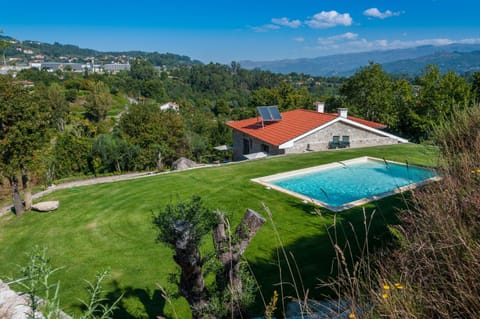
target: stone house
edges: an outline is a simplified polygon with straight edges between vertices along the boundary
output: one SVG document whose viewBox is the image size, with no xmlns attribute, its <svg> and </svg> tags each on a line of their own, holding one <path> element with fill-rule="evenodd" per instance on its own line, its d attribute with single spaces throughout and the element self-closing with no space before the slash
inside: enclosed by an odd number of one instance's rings
<svg viewBox="0 0 480 319">
<path fill-rule="evenodd" d="M 322 105 L 315 111 L 298 109 L 281 113 L 281 120 L 264 122 L 261 117 L 251 118 L 238 121 L 228 122 L 227 125 L 233 129 L 233 160 L 251 159 L 273 155 L 300 153 L 311 151 L 317 151 L 340 148 L 349 148 L 405 143 L 409 141 L 381 130 L 387 127 L 382 124 L 365 120 L 348 115 L 348 110 L 343 108 L 338 109 L 338 113 L 324 113 Z"/>
</svg>

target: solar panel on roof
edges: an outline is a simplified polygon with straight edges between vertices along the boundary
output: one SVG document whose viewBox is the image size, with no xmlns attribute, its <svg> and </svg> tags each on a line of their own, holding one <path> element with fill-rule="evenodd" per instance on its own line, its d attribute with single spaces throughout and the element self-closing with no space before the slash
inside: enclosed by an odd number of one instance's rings
<svg viewBox="0 0 480 319">
<path fill-rule="evenodd" d="M 262 120 L 266 121 L 270 121 L 271 119 L 270 112 L 268 111 L 268 107 L 257 107 L 259 113 L 262 118 Z"/>
<path fill-rule="evenodd" d="M 277 106 L 258 106 L 257 109 L 263 121 L 278 121 L 282 120 L 282 117 L 279 111 Z"/>
<path fill-rule="evenodd" d="M 278 106 L 270 106 L 269 109 L 270 113 L 272 116 L 273 120 L 282 120 L 282 117 L 277 107 Z"/>
</svg>

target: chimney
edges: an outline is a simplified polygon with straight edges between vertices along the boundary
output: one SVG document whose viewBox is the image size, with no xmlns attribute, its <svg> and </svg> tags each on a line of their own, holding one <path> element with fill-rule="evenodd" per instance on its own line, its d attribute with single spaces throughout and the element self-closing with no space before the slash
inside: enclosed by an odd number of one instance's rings
<svg viewBox="0 0 480 319">
<path fill-rule="evenodd" d="M 315 103 L 314 101 L 314 105 L 316 108 L 317 112 L 322 113 L 326 112 L 325 111 L 325 102 L 316 101 Z"/>
<path fill-rule="evenodd" d="M 348 113 L 348 109 L 346 108 L 338 108 L 337 111 L 339 116 L 343 118 L 347 118 Z"/>
</svg>

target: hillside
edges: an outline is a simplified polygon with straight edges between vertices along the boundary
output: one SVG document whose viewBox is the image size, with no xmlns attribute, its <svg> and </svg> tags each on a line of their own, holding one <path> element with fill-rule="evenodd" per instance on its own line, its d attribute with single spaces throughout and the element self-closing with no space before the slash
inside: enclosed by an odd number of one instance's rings
<svg viewBox="0 0 480 319">
<path fill-rule="evenodd" d="M 170 53 L 147 52 L 141 51 L 120 51 L 104 52 L 86 48 L 81 48 L 75 45 L 67 44 L 53 43 L 53 44 L 29 40 L 23 41 L 19 41 L 9 37 L 0 36 L 0 38 L 11 42 L 11 46 L 5 51 L 7 58 L 19 59 L 16 61 L 26 63 L 37 60 L 52 61 L 66 60 L 70 62 L 91 62 L 92 58 L 97 63 L 125 63 L 130 59 L 138 57 L 142 57 L 149 61 L 156 66 L 172 67 L 182 65 L 199 65 L 203 63 L 187 56 Z"/>
<path fill-rule="evenodd" d="M 438 66 L 441 71 L 444 72 L 452 70 L 460 74 L 480 71 L 480 51 L 466 52 L 460 52 L 457 51 L 453 52 L 439 52 L 426 56 L 410 59 L 401 60 L 393 62 L 385 63 L 382 66 L 385 71 L 392 74 L 398 74 L 421 75 L 421 70 L 426 66 L 432 64 Z"/>
<path fill-rule="evenodd" d="M 248 70 L 257 69 L 285 74 L 294 72 L 308 74 L 314 76 L 351 76 L 361 67 L 371 62 L 382 64 L 385 70 L 392 74 L 406 74 L 412 76 L 418 76 L 427 65 L 434 64 L 438 66 L 442 72 L 454 71 L 458 74 L 480 71 L 480 44 L 451 44 L 443 46 L 434 46 L 430 45 L 404 49 L 371 51 L 367 52 L 331 55 L 312 58 L 289 59 L 272 61 L 240 61 L 239 65 Z M 93 62 L 102 64 L 111 63 L 127 63 L 131 58 L 141 57 L 149 61 L 155 66 L 169 68 L 185 65 L 202 65 L 201 61 L 195 60 L 187 56 L 170 53 L 165 53 L 138 51 L 118 51 L 104 52 L 86 48 L 81 48 L 75 45 L 55 43 L 51 44 L 32 40 L 20 41 L 1 35 L 0 38 L 11 42 L 11 46 L 5 50 L 7 58 L 14 63 L 27 64 L 31 62 L 63 61 L 74 62 Z"/>
<path fill-rule="evenodd" d="M 478 70 L 480 66 L 479 53 L 474 51 L 480 51 L 480 45 L 451 44 L 444 46 L 421 46 L 413 48 L 381 51 L 376 51 L 336 55 L 313 58 L 293 59 L 287 60 L 255 62 L 256 61 L 241 61 L 240 64 L 247 69 L 258 69 L 281 73 L 303 73 L 318 76 L 349 76 L 355 73 L 358 68 L 366 65 L 370 62 L 380 63 L 385 66 L 386 70 L 391 73 L 403 73 L 411 75 L 418 75 L 424 67 L 430 64 L 437 64 L 443 72 L 453 70 L 460 74 L 474 70 Z M 452 54 L 456 57 L 452 61 Z"/>
</svg>

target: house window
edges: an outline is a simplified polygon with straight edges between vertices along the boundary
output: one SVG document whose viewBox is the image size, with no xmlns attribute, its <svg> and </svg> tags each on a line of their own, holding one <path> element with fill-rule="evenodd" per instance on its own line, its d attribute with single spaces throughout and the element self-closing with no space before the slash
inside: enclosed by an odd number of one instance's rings
<svg viewBox="0 0 480 319">
<path fill-rule="evenodd" d="M 332 141 L 329 142 L 329 148 L 331 149 L 335 149 L 340 147 L 340 136 L 332 136 Z"/>
<path fill-rule="evenodd" d="M 268 154 L 269 152 L 269 146 L 266 144 L 261 144 L 261 148 L 262 152 L 264 152 Z"/>
<path fill-rule="evenodd" d="M 341 141 L 342 147 L 350 147 L 350 137 L 348 136 L 342 136 L 342 143 Z"/>
<path fill-rule="evenodd" d="M 243 154 L 250 154 L 250 141 L 247 139 L 243 139 Z"/>
</svg>

